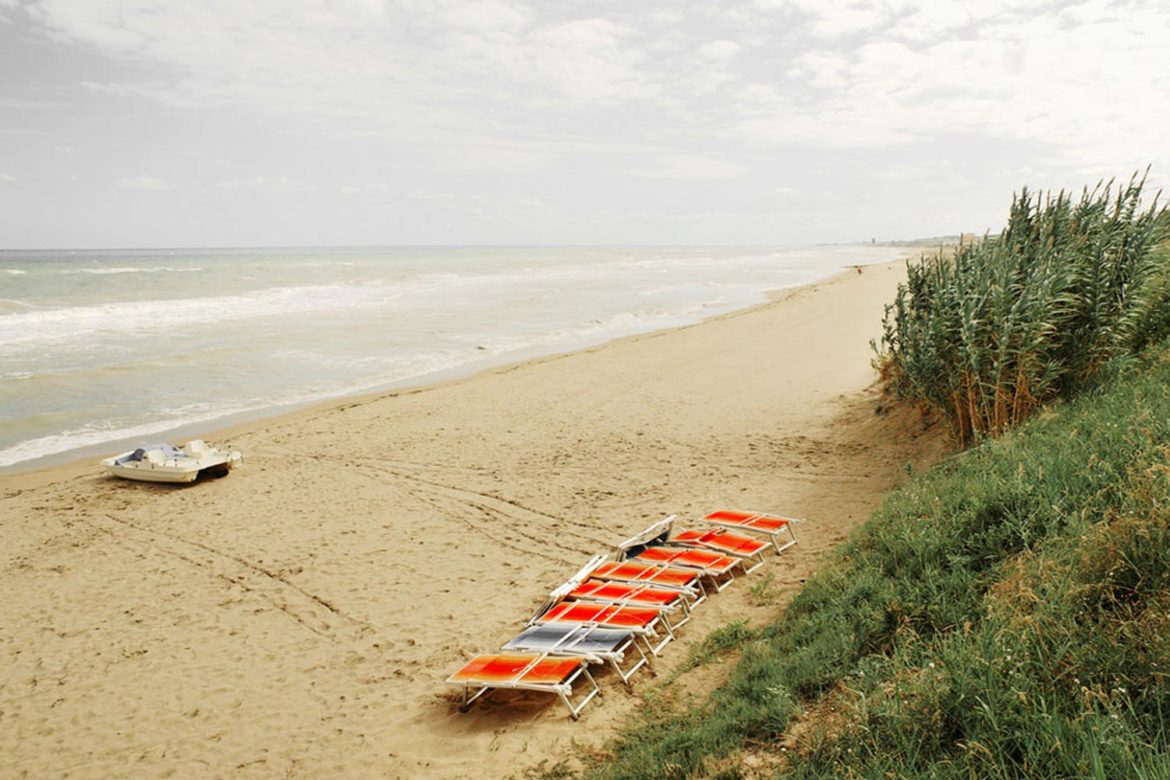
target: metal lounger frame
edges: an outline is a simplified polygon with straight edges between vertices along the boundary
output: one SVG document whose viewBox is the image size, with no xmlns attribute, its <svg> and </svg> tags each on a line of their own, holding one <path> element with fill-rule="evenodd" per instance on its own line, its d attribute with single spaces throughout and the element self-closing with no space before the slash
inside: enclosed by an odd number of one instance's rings
<svg viewBox="0 0 1170 780">
<path fill-rule="evenodd" d="M 624 643 L 614 651 L 601 651 L 593 650 L 576 652 L 572 643 L 568 644 L 558 644 L 548 648 L 530 650 L 530 652 L 544 652 L 553 656 L 563 656 L 580 657 L 597 662 L 608 662 L 628 689 L 633 687 L 629 679 L 644 665 L 653 676 L 657 674 L 650 659 L 636 640 L 638 636 L 631 631 Z M 637 653 L 638 659 L 633 665 L 626 668 L 622 667 L 626 651 L 631 648 Z M 585 635 L 576 637 L 576 642 L 584 641 Z M 523 644 L 511 649 L 525 650 Z M 570 638 L 566 636 L 564 642 Z M 605 630 L 616 630 L 608 628 Z"/>
<path fill-rule="evenodd" d="M 654 620 L 642 627 L 633 627 L 621 625 L 613 625 L 597 621 L 545 619 L 544 615 L 552 608 L 551 606 L 539 613 L 530 620 L 528 625 L 562 624 L 604 628 L 614 630 L 626 631 L 641 638 L 652 655 L 658 656 L 664 646 L 675 638 L 673 631 L 668 621 L 663 618 L 663 610 L 654 610 L 659 613 Z M 656 644 L 652 644 L 652 640 L 659 638 L 659 632 L 654 628 L 660 621 L 664 630 L 662 638 Z M 644 607 L 637 607 L 641 609 L 652 609 Z"/>
<path fill-rule="evenodd" d="M 665 589 L 680 591 L 693 600 L 689 603 L 689 608 L 692 609 L 704 601 L 708 595 L 707 590 L 702 581 L 702 573 L 693 569 L 657 564 L 651 562 L 629 561 L 644 566 L 648 569 L 661 571 L 670 570 L 682 571 L 694 576 L 694 581 L 697 588 L 691 588 L 687 586 L 678 586 L 660 583 L 650 579 L 625 579 L 607 575 L 593 574 L 597 578 L 609 581 L 645 584 Z"/>
<path fill-rule="evenodd" d="M 609 555 L 599 554 L 594 556 L 575 574 L 564 583 L 550 593 L 549 600 L 540 612 L 546 611 L 551 605 L 566 598 L 569 593 L 594 576 L 605 581 L 622 582 L 667 590 L 680 592 L 689 602 L 685 608 L 689 619 L 690 610 L 704 600 L 707 595 L 699 575 L 695 580 L 696 588 L 661 583 L 650 580 L 624 579 L 595 575 L 596 570 L 602 565 L 609 562 Z M 678 567 L 665 566 L 647 562 L 638 562 L 643 565 L 660 570 L 665 570 Z M 680 626 L 685 620 L 675 624 Z M 689 573 L 694 570 L 684 569 Z"/>
<path fill-rule="evenodd" d="M 671 561 L 664 565 L 694 571 L 704 577 L 708 578 L 715 589 L 719 593 L 735 581 L 734 569 L 738 566 L 745 575 L 748 571 L 743 559 L 721 552 L 717 554 L 730 558 L 734 558 L 733 562 L 723 570 L 716 570 L 704 565 L 692 564 L 681 561 Z M 663 562 L 648 560 L 644 561 L 637 557 L 633 557 L 626 560 L 653 565 L 663 565 Z"/>
<path fill-rule="evenodd" d="M 650 590 L 661 590 L 677 593 L 679 597 L 676 603 L 668 604 L 658 604 L 652 605 L 665 610 L 664 622 L 668 624 L 672 630 L 676 630 L 691 620 L 691 599 L 696 598 L 694 594 L 685 590 L 656 585 L 652 583 L 630 583 L 622 581 L 610 581 Z M 617 599 L 589 594 L 583 595 L 572 595 L 571 591 L 566 597 L 575 600 L 635 607 L 653 606 L 645 602 L 635 601 L 631 598 Z M 681 610 L 682 618 L 678 620 L 668 620 L 669 614 L 676 610 Z"/>
<path fill-rule="evenodd" d="M 560 683 L 525 683 L 521 681 L 496 681 L 479 686 L 474 694 L 470 693 L 471 688 L 476 685 L 476 680 L 459 681 L 447 680 L 448 684 L 457 685 L 462 688 L 461 712 L 466 712 L 474 702 L 493 690 L 498 689 L 527 690 L 556 693 L 569 710 L 571 719 L 576 721 L 584 707 L 596 696 L 602 695 L 601 690 L 588 669 L 588 659 L 582 658 L 582 662 L 576 671 Z M 592 689 L 588 693 L 576 706 L 572 702 L 572 685 L 582 675 L 587 679 Z M 516 679 L 521 677 L 548 655 L 542 654 L 533 659 L 529 665 L 516 674 Z"/>
<path fill-rule="evenodd" d="M 749 574 L 762 566 L 766 561 L 763 552 L 769 546 L 776 547 L 774 541 L 763 542 L 766 546 L 753 553 L 745 553 L 727 549 L 699 541 L 680 540 L 676 538 L 670 540 L 669 544 L 697 549 L 702 549 L 720 553 L 724 555 L 740 558 L 744 561 L 744 573 Z M 750 567 L 746 564 L 751 561 L 755 561 Z"/>
<path fill-rule="evenodd" d="M 805 522 L 799 518 L 792 518 L 768 513 L 745 510 L 738 510 L 743 514 L 750 515 L 749 521 L 756 518 L 785 521 L 785 525 L 780 529 L 774 532 L 751 527 L 742 523 L 720 520 L 711 520 L 705 517 L 702 521 L 708 525 L 764 535 L 779 554 L 798 543 L 793 528 L 796 523 Z M 780 536 L 784 531 L 788 531 L 789 539 L 781 545 Z"/>
</svg>

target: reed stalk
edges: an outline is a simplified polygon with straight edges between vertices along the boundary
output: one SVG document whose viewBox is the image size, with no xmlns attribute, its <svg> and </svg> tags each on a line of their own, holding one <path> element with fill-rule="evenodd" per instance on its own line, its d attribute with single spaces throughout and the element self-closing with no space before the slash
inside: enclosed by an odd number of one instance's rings
<svg viewBox="0 0 1170 780">
<path fill-rule="evenodd" d="M 1142 206 L 1145 175 L 1136 174 L 1123 186 L 1112 180 L 1084 190 L 1078 200 L 1066 192 L 1032 194 L 1026 187 L 1013 199 L 1004 231 L 907 264 L 907 278 L 885 311 L 877 365 L 889 388 L 897 395 L 945 418 L 961 445 L 1016 425 L 1043 405 L 1083 388 L 1109 360 L 1131 354 L 1170 332 L 1170 252 L 1157 250 L 1167 235 L 1167 213 L 1154 196 L 1151 206 Z"/>
</svg>

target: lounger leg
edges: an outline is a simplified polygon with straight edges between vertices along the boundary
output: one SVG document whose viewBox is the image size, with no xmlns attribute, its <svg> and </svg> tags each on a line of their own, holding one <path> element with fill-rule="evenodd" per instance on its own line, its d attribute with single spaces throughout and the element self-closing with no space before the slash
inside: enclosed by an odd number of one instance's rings
<svg viewBox="0 0 1170 780">
<path fill-rule="evenodd" d="M 629 647 L 636 651 L 639 659 L 629 668 L 623 670 L 616 657 L 610 656 L 610 662 L 619 677 L 628 689 L 632 689 L 631 677 L 643 666 L 647 666 L 651 673 L 655 674 L 654 669 L 649 664 L 649 660 L 636 640 L 636 638 L 632 638 Z"/>
<path fill-rule="evenodd" d="M 685 597 L 678 600 L 681 607 L 682 615 L 681 619 L 676 622 L 673 627 L 677 629 L 686 624 L 691 618 L 691 611 L 690 604 Z"/>
<path fill-rule="evenodd" d="M 780 552 L 798 543 L 791 522 L 786 526 L 791 540 L 778 548 Z"/>
<path fill-rule="evenodd" d="M 560 697 L 570 711 L 571 720 L 578 720 L 580 712 L 595 696 L 601 695 L 601 690 L 589 671 L 586 666 L 582 666 L 581 670 L 584 676 L 592 687 L 592 689 L 575 708 L 571 701 L 569 694 L 563 692 L 559 692 Z"/>
<path fill-rule="evenodd" d="M 745 566 L 745 574 L 751 573 L 763 565 L 766 561 L 763 554 L 763 550 L 767 548 L 763 548 L 755 554 L 746 557 L 743 562 Z M 755 559 L 755 563 L 751 567 L 746 567 L 747 562 L 751 561 Z"/>
<path fill-rule="evenodd" d="M 776 550 L 777 554 L 781 554 L 785 550 L 795 545 L 797 541 L 793 528 L 793 525 L 790 521 L 784 528 L 770 535 L 771 541 L 773 546 Z M 780 535 L 786 530 L 789 536 L 789 540 L 781 545 Z"/>
<path fill-rule="evenodd" d="M 696 600 L 689 606 L 693 607 L 698 605 L 704 601 L 708 596 L 705 585 L 703 583 L 702 579 L 697 579 L 696 582 L 698 586 L 698 594 Z"/>
<path fill-rule="evenodd" d="M 488 686 L 483 687 L 477 690 L 475 694 L 469 696 L 470 685 L 464 685 L 463 690 L 462 703 L 460 707 L 460 712 L 467 712 L 472 704 L 491 690 Z"/>
<path fill-rule="evenodd" d="M 713 576 L 712 578 L 712 582 L 715 586 L 716 592 L 721 592 L 734 581 L 734 575 L 731 575 L 728 571 L 728 578 L 721 582 Z"/>
<path fill-rule="evenodd" d="M 661 650 L 666 644 L 670 642 L 673 637 L 667 633 L 662 640 L 656 644 L 652 644 L 652 637 L 657 637 L 658 635 L 655 631 L 647 634 L 643 634 L 639 637 L 643 642 L 647 651 L 653 656 L 658 656 Z"/>
</svg>

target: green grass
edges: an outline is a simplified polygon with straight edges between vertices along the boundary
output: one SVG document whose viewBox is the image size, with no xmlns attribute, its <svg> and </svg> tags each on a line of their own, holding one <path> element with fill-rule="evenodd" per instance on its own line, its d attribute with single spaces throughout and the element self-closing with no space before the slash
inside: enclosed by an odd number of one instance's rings
<svg viewBox="0 0 1170 780">
<path fill-rule="evenodd" d="M 735 751 L 774 744 L 800 709 L 828 695 L 844 714 L 806 756 L 793 758 L 792 777 L 927 778 L 1169 778 L 1170 656 L 1170 346 L 1165 346 L 1074 401 L 920 475 L 895 492 L 793 601 L 779 620 L 748 635 L 722 637 L 741 646 L 741 658 L 726 682 L 696 710 L 647 714 L 587 770 L 596 778 L 735 777 Z"/>
</svg>

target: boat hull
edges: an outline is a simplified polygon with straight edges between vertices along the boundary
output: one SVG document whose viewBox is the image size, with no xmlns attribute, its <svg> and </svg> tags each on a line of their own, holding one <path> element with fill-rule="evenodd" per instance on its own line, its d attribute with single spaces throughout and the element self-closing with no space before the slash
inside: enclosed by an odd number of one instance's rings
<svg viewBox="0 0 1170 780">
<path fill-rule="evenodd" d="M 178 484 L 194 482 L 202 473 L 211 476 L 225 476 L 240 458 L 240 454 L 236 452 L 227 453 L 217 452 L 213 455 L 207 455 L 197 458 L 173 458 L 160 463 L 152 463 L 145 460 L 126 463 L 118 462 L 131 453 L 125 453 L 102 461 L 101 465 L 113 476 L 137 481 Z"/>
</svg>

